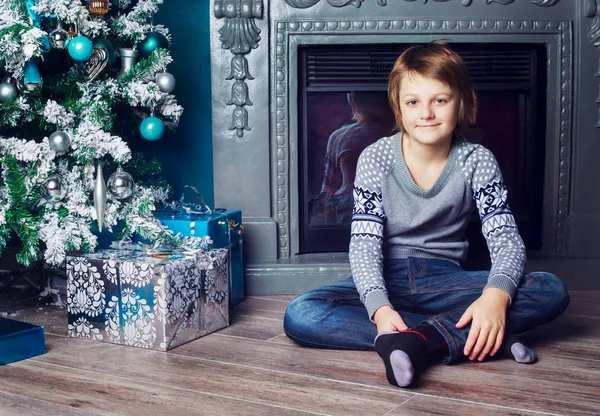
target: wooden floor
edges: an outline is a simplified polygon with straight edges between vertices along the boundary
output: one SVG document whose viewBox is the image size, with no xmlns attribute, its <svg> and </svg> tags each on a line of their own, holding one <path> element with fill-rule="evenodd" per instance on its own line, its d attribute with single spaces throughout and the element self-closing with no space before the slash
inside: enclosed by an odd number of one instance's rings
<svg viewBox="0 0 600 416">
<path fill-rule="evenodd" d="M 166 352 L 161 352 L 73 339 L 66 337 L 66 310 L 64 306 L 40 305 L 37 298 L 0 303 L 1 316 L 44 325 L 47 348 L 45 355 L 0 367 L 0 415 L 80 415 L 103 414 L 136 415 L 307 415 L 467 415 L 600 414 L 600 291 L 580 291 L 571 293 L 572 301 L 567 313 L 556 321 L 529 333 L 526 337 L 539 356 L 539 362 L 534 365 L 520 365 L 505 359 L 481 363 L 465 363 L 452 366 L 437 365 L 426 371 L 416 388 L 400 389 L 387 384 L 382 362 L 375 353 L 307 349 L 295 345 L 283 335 L 282 318 L 291 296 L 251 297 L 233 309 L 230 327 Z"/>
</svg>

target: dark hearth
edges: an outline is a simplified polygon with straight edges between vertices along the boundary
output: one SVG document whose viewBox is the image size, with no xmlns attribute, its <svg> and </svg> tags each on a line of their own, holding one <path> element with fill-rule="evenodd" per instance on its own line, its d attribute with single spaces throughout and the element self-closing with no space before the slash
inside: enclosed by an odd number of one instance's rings
<svg viewBox="0 0 600 416">
<path fill-rule="evenodd" d="M 352 205 L 352 185 L 358 156 L 364 148 L 378 139 L 391 134 L 394 120 L 387 102 L 387 77 L 396 58 L 407 45 L 402 44 L 307 46 L 299 49 L 299 78 L 300 176 L 300 253 L 348 251 Z M 526 245 L 531 250 L 540 249 L 542 233 L 545 142 L 545 73 L 546 51 L 544 45 L 505 43 L 500 44 L 471 43 L 452 45 L 464 58 L 479 99 L 477 123 L 464 133 L 468 140 L 484 145 L 494 153 L 501 167 L 509 192 L 508 198 Z M 485 242 L 481 235 L 479 218 L 475 215 L 468 231 L 472 255 L 477 256 L 486 251 Z"/>
</svg>

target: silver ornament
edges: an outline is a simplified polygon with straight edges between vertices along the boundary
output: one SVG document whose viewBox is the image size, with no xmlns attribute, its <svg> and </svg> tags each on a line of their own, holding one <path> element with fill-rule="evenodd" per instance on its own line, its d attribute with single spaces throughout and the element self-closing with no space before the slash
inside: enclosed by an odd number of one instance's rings
<svg viewBox="0 0 600 416">
<path fill-rule="evenodd" d="M 165 73 L 160 73 L 156 75 L 155 81 L 159 88 L 163 92 L 168 93 L 174 90 L 176 83 L 174 76 L 170 73 L 164 72 Z"/>
<path fill-rule="evenodd" d="M 116 73 L 116 78 L 119 79 L 125 74 L 131 70 L 136 63 L 136 59 L 139 54 L 137 50 L 129 48 L 120 48 L 119 52 L 121 59 L 121 68 L 117 74 Z"/>
<path fill-rule="evenodd" d="M 57 202 L 62 200 L 66 196 L 67 192 L 66 186 L 59 175 L 55 174 L 47 178 L 44 185 L 44 193 L 43 197 L 47 200 Z"/>
<path fill-rule="evenodd" d="M 102 166 L 101 162 L 98 162 L 97 173 L 94 189 L 93 195 L 94 203 L 95 211 L 96 209 L 98 228 L 101 233 L 102 231 L 104 218 L 106 205 L 106 186 L 103 175 Z"/>
<path fill-rule="evenodd" d="M 10 100 L 15 98 L 17 96 L 18 92 L 16 85 L 12 83 L 8 82 L 3 82 L 5 83 L 0 83 L 0 103 L 5 103 Z"/>
<path fill-rule="evenodd" d="M 50 135 L 49 140 L 50 147 L 56 152 L 59 153 L 66 152 L 71 144 L 71 139 L 68 133 L 61 131 L 56 131 Z"/>
<path fill-rule="evenodd" d="M 51 46 L 57 49 L 65 49 L 68 45 L 68 40 L 70 39 L 69 35 L 67 31 L 60 26 L 49 33 L 49 42 Z"/>
<path fill-rule="evenodd" d="M 108 190 L 113 197 L 119 200 L 123 200 L 130 197 L 133 193 L 134 187 L 134 181 L 131 175 L 123 170 L 122 167 L 118 167 L 116 172 L 115 172 L 108 178 L 107 185 Z"/>
</svg>

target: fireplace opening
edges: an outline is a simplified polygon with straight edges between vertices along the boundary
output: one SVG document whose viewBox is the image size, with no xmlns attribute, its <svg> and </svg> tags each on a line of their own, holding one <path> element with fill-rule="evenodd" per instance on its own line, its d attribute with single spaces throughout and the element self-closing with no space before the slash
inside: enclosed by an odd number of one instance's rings
<svg viewBox="0 0 600 416">
<path fill-rule="evenodd" d="M 299 253 L 348 252 L 352 206 L 352 187 L 358 156 L 365 147 L 382 137 L 393 134 L 394 118 L 387 101 L 387 78 L 395 60 L 408 45 L 404 44 L 371 44 L 367 45 L 309 45 L 298 47 L 299 143 L 299 210 L 300 218 Z M 498 43 L 456 43 L 451 47 L 464 58 L 478 98 L 478 121 L 463 134 L 469 141 L 482 144 L 493 152 L 498 161 L 508 189 L 508 200 L 527 248 L 533 250 L 541 249 L 543 213 L 544 161 L 545 157 L 546 47 L 540 44 Z M 479 217 L 475 212 L 467 231 L 470 246 L 469 259 L 486 259 L 487 248 L 481 232 Z M 474 260 L 478 267 L 486 265 Z"/>
</svg>

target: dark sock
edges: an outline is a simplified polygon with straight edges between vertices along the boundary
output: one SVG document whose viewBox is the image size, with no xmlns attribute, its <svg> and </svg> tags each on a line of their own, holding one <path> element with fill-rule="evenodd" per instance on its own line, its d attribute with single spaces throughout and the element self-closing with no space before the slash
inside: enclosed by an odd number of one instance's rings
<svg viewBox="0 0 600 416">
<path fill-rule="evenodd" d="M 386 370 L 386 376 L 389 383 L 403 387 L 409 386 L 412 382 L 415 375 L 424 369 L 426 365 L 432 361 L 437 356 L 446 349 L 446 342 L 440 333 L 432 326 L 428 324 L 421 324 L 415 328 L 399 332 L 385 332 L 378 335 L 375 340 L 375 349 L 384 362 Z"/>
<path fill-rule="evenodd" d="M 526 364 L 531 364 L 537 361 L 537 357 L 535 353 L 530 349 L 522 343 L 519 340 L 516 336 L 512 335 L 507 335 L 505 339 L 501 348 L 501 351 L 504 356 L 514 359 L 516 362 Z"/>
</svg>

